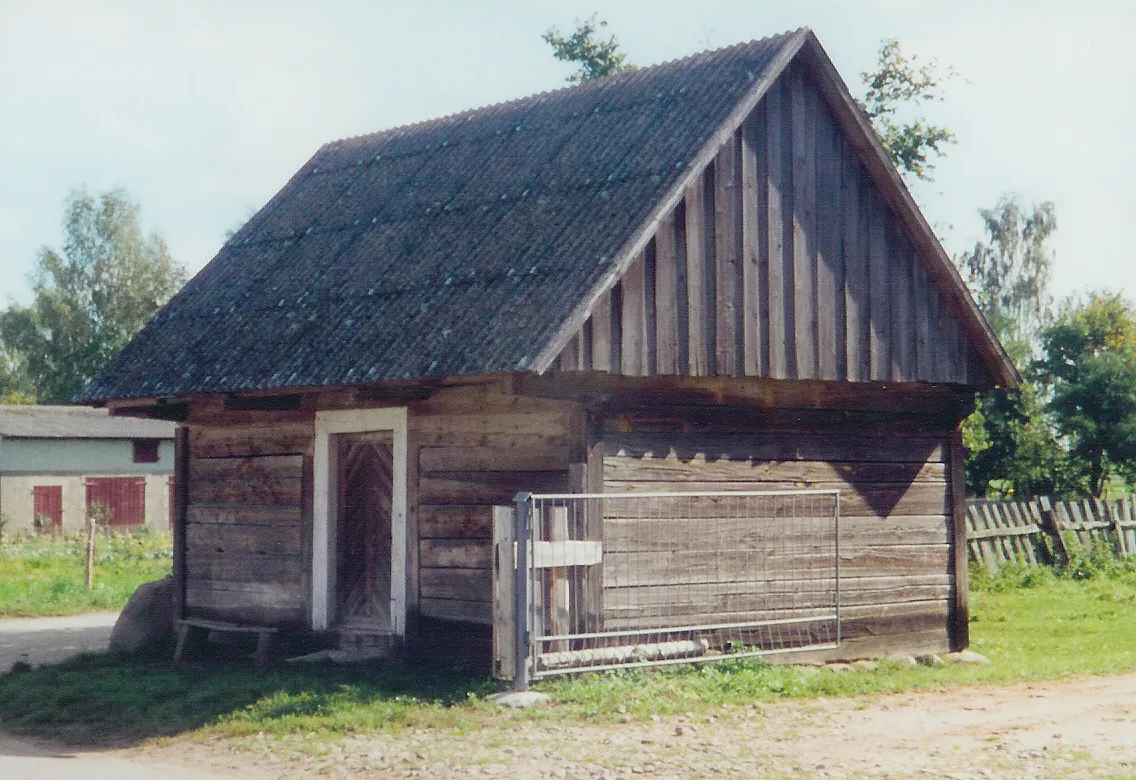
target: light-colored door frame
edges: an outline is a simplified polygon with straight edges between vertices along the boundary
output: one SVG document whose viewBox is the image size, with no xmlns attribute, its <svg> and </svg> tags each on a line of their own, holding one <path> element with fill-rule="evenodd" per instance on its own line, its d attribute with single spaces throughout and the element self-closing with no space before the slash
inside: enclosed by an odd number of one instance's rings
<svg viewBox="0 0 1136 780">
<path fill-rule="evenodd" d="M 315 422 L 315 444 L 313 458 L 313 488 L 312 629 L 328 630 L 334 612 L 336 541 L 338 491 L 336 485 L 338 469 L 334 438 L 337 434 L 377 432 L 391 432 L 393 439 L 393 468 L 391 518 L 391 633 L 401 636 L 405 631 L 407 523 L 407 408 L 368 409 L 317 412 Z"/>
</svg>

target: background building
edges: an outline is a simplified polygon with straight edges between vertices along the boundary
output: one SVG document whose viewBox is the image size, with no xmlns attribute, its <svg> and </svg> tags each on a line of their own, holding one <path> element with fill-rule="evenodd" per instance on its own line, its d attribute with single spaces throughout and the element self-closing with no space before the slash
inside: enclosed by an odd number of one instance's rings
<svg viewBox="0 0 1136 780">
<path fill-rule="evenodd" d="M 78 407 L 0 405 L 0 511 L 7 534 L 43 529 L 70 530 L 83 528 L 88 508 L 100 505 L 108 508 L 110 525 L 125 527 L 148 525 L 164 529 L 169 527 L 170 483 L 173 471 L 173 424 L 160 421 L 110 417 L 105 410 Z"/>
</svg>

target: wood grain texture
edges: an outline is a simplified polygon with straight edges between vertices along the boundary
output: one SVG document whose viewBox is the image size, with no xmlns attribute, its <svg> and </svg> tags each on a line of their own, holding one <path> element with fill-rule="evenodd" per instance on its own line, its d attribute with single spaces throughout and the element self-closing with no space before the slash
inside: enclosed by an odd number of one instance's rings
<svg viewBox="0 0 1136 780">
<path fill-rule="evenodd" d="M 212 427 L 194 426 L 190 428 L 190 446 L 195 458 L 241 457 L 288 454 L 310 454 L 314 441 L 314 425 L 306 422 L 294 422 L 281 425 L 259 426 Z"/>
<path fill-rule="evenodd" d="M 301 497 L 301 482 L 303 457 L 299 455 L 264 455 L 260 456 L 229 458 L 190 458 L 188 468 L 190 506 L 200 503 L 247 503 L 299 505 Z"/>
<path fill-rule="evenodd" d="M 187 572 L 186 568 L 187 552 L 186 528 L 188 515 L 188 467 L 191 450 L 190 430 L 185 426 L 179 426 L 175 433 L 173 508 L 171 506 L 173 525 L 173 547 L 172 574 L 174 579 L 175 597 L 175 620 L 185 617 Z"/>
<path fill-rule="evenodd" d="M 952 591 L 949 602 L 950 606 L 949 629 L 951 650 L 961 650 L 969 646 L 969 610 L 966 523 L 965 477 L 964 468 L 965 453 L 962 443 L 961 425 L 952 432 L 950 440 L 950 499 L 949 503 L 952 535 L 952 551 L 950 571 L 952 583 Z"/>
<path fill-rule="evenodd" d="M 709 296 L 706 289 L 705 204 L 706 199 L 703 180 L 699 177 L 687 188 L 685 196 L 685 234 L 687 333 L 688 357 L 687 373 L 692 376 L 709 376 L 708 353 L 709 340 L 706 327 L 706 315 Z"/>
<path fill-rule="evenodd" d="M 806 86 L 803 73 L 797 71 L 787 74 L 791 85 L 791 112 L 790 143 L 792 152 L 794 320 L 796 356 L 796 376 L 800 378 L 819 378 L 817 336 L 818 308 L 822 305 L 832 305 L 830 301 L 820 301 L 817 296 L 817 272 L 816 169 L 817 159 L 815 113 L 816 101 L 812 91 Z"/>
<path fill-rule="evenodd" d="M 767 181 L 765 198 L 768 245 L 767 261 L 768 267 L 769 376 L 778 379 L 795 377 L 795 359 L 791 365 L 789 357 L 795 354 L 795 326 L 793 320 L 793 304 L 794 296 L 792 259 L 793 255 L 792 224 L 793 202 L 791 183 L 791 141 L 786 132 L 790 113 L 784 98 L 785 89 L 783 80 L 778 80 L 770 89 L 765 98 L 767 135 L 766 158 Z"/>
<path fill-rule="evenodd" d="M 621 289 L 620 335 L 621 339 L 621 365 L 618 372 L 630 376 L 647 376 L 647 344 L 648 340 L 646 316 L 645 259 L 644 255 L 640 255 L 629 267 L 620 281 Z"/>
<path fill-rule="evenodd" d="M 739 322 L 743 306 L 740 281 L 742 271 L 739 236 L 741 229 L 741 187 L 740 134 L 719 149 L 714 162 L 714 193 L 715 305 L 713 318 L 715 329 L 715 374 L 733 377 L 741 374 L 741 359 Z"/>
<path fill-rule="evenodd" d="M 646 345 L 645 363 L 659 374 L 817 379 L 829 381 L 948 382 L 985 386 L 991 382 L 968 327 L 964 327 L 950 276 L 912 235 L 909 221 L 884 199 L 856 144 L 849 140 L 833 107 L 806 68 L 791 67 L 776 81 L 731 138 L 726 139 L 701 175 L 693 178 L 677 207 L 661 218 L 648 246 L 654 250 L 654 284 L 644 291 L 643 315 L 639 307 L 640 263 L 646 280 L 647 264 L 642 257 L 631 264 L 612 292 L 617 311 L 610 318 L 603 300 L 568 351 L 592 338 L 592 369 L 644 375 L 638 344 Z M 584 363 L 566 355 L 559 364 L 566 371 Z M 606 357 L 610 353 L 625 353 L 622 366 Z"/>
<path fill-rule="evenodd" d="M 675 251 L 674 219 L 673 214 L 663 218 L 655 237 L 655 272 L 656 371 L 662 374 L 680 374 L 678 330 L 679 330 L 676 256 Z"/>
</svg>

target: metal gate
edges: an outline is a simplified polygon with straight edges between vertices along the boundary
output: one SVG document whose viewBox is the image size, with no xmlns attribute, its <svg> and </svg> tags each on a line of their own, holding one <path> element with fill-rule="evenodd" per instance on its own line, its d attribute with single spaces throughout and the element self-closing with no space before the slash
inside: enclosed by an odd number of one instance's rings
<svg viewBox="0 0 1136 780">
<path fill-rule="evenodd" d="M 839 556 L 839 494 L 838 490 L 609 494 L 520 494 L 512 508 L 499 508 L 495 520 L 495 603 L 494 640 L 498 674 L 523 689 L 531 679 L 573 672 L 706 661 L 839 646 L 840 638 Z"/>
</svg>

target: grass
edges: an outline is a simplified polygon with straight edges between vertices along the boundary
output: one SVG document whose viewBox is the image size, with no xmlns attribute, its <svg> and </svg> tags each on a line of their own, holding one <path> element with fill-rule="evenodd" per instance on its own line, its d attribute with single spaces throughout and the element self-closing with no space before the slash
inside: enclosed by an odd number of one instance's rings
<svg viewBox="0 0 1136 780">
<path fill-rule="evenodd" d="M 498 687 L 495 682 L 449 667 L 279 665 L 261 673 L 241 664 L 216 661 L 194 668 L 172 668 L 165 656 L 126 658 L 92 654 L 57 666 L 0 675 L 0 730 L 57 736 L 77 743 L 110 744 L 193 731 L 201 735 L 314 735 L 319 739 L 335 739 L 348 734 L 419 727 L 469 730 L 521 720 L 560 721 L 639 719 L 791 698 L 850 696 L 937 689 L 956 685 L 1021 681 L 1136 671 L 1136 567 L 1117 566 L 1112 570 L 1095 569 L 1080 578 L 1010 568 L 993 578 L 976 572 L 972 598 L 972 647 L 993 660 L 989 666 L 916 666 L 885 660 L 876 669 L 838 672 L 814 667 L 782 667 L 748 659 L 650 672 L 624 672 L 549 681 L 537 686 L 552 696 L 554 705 L 520 712 L 500 711 L 481 698 Z"/>
<path fill-rule="evenodd" d="M 0 547 L 0 617 L 58 616 L 101 610 L 120 610 L 139 584 L 169 575 L 171 568 L 171 536 L 167 533 L 143 531 L 130 534 L 108 533 L 97 538 L 94 587 L 90 592 L 85 589 L 85 538 L 82 534 L 58 538 L 33 536 L 15 540 L 6 540 Z"/>
</svg>

